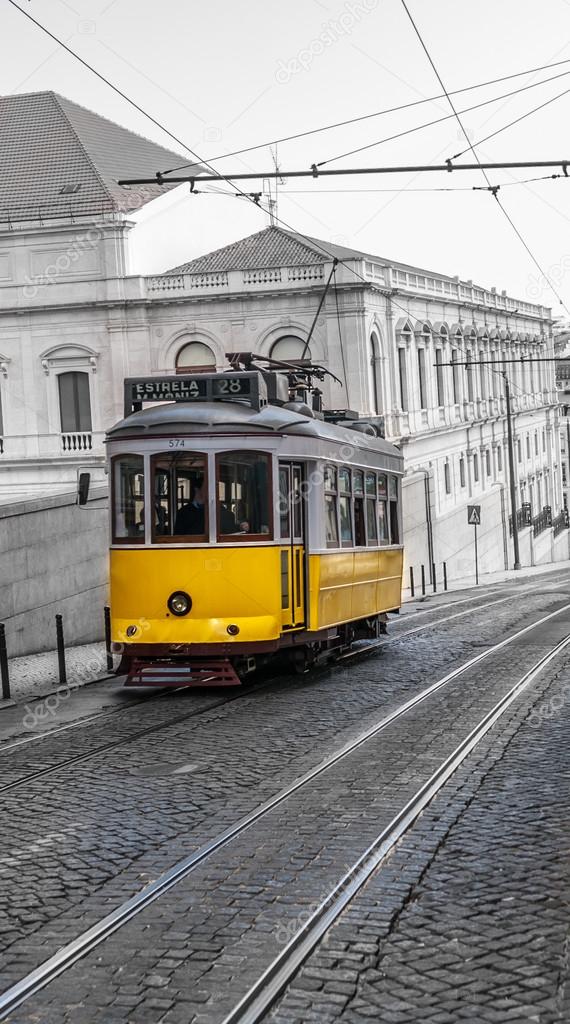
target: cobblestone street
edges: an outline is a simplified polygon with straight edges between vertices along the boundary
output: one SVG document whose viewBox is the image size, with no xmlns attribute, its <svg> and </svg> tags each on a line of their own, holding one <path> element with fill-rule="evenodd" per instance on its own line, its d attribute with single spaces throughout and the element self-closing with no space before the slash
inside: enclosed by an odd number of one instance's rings
<svg viewBox="0 0 570 1024">
<path fill-rule="evenodd" d="M 0 863 L 5 895 L 0 927 L 2 989 L 7 992 L 157 879 L 162 889 L 68 962 L 2 1008 L 2 1018 L 17 1024 L 123 1024 L 239 1021 L 233 1010 L 297 935 L 345 874 L 501 701 L 510 701 L 379 860 L 379 865 L 305 955 L 268 1014 L 282 1023 L 311 1021 L 563 1021 L 568 1019 L 567 935 L 569 854 L 567 741 L 570 647 L 545 661 L 570 633 L 570 574 L 566 571 L 408 604 L 391 626 L 383 649 L 301 677 L 260 677 L 241 692 L 184 691 L 113 698 L 109 682 L 88 686 L 89 718 L 77 692 L 44 722 L 26 720 L 24 708 L 11 708 L 1 716 L 4 847 Z M 543 662 L 524 690 L 509 696 L 526 672 Z M 186 865 L 173 882 L 161 878 L 182 861 Z"/>
</svg>

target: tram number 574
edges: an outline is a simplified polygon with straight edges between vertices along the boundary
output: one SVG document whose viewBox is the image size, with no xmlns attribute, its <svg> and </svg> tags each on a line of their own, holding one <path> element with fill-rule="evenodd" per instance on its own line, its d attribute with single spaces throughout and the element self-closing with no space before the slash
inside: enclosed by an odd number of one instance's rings
<svg viewBox="0 0 570 1024">
<path fill-rule="evenodd" d="M 185 448 L 185 440 L 180 438 L 171 438 L 168 442 L 168 448 Z"/>
</svg>

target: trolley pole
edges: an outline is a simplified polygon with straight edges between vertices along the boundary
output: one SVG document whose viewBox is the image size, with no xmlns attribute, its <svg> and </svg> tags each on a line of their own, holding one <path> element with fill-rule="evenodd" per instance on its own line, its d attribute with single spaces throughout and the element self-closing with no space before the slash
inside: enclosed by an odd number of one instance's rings
<svg viewBox="0 0 570 1024">
<path fill-rule="evenodd" d="M 512 425 L 510 394 L 509 382 L 506 371 L 503 371 L 503 375 L 505 387 L 506 408 L 508 441 L 509 474 L 510 480 L 510 495 L 514 557 L 514 569 L 517 570 L 521 569 L 519 546 L 517 516 L 515 474 L 514 467 L 514 447 Z"/>
</svg>

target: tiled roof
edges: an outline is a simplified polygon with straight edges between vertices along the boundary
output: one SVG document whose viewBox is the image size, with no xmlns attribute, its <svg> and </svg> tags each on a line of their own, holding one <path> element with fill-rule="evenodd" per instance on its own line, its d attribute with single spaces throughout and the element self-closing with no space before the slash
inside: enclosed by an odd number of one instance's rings
<svg viewBox="0 0 570 1024">
<path fill-rule="evenodd" d="M 165 170 L 188 159 L 138 135 L 103 117 L 53 92 L 35 93 L 0 97 L 0 222 L 101 214 L 105 212 L 135 210 L 169 189 L 158 185 L 123 187 L 116 184 L 120 178 L 153 176 L 158 170 Z"/>
<path fill-rule="evenodd" d="M 430 271 L 341 245 L 307 236 L 300 236 L 273 226 L 168 271 L 166 275 L 185 273 L 200 273 L 231 270 L 262 269 L 277 266 L 290 266 L 329 262 L 334 257 L 342 261 L 367 259 L 381 265 L 411 272 L 429 274 Z M 454 280 L 438 273 L 437 277 Z"/>
<path fill-rule="evenodd" d="M 313 264 L 325 262 L 327 258 L 317 248 L 313 248 L 299 238 L 276 227 L 270 227 L 252 235 L 168 271 L 167 274 L 200 273 L 234 270 L 240 270 Z"/>
</svg>

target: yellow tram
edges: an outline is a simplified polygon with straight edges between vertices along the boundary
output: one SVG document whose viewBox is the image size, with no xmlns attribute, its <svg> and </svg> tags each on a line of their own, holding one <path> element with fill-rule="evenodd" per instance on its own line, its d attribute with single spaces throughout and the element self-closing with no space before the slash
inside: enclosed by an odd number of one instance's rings
<svg viewBox="0 0 570 1024">
<path fill-rule="evenodd" d="M 234 369 L 228 371 L 135 379 L 125 381 L 125 418 L 107 433 L 111 497 L 111 597 L 112 639 L 122 652 L 122 668 L 130 685 L 233 685 L 278 650 L 287 654 L 298 670 L 333 655 L 359 637 L 376 635 L 385 629 L 386 613 L 400 607 L 402 568 L 401 481 L 403 456 L 369 424 L 313 410 L 304 402 L 290 399 L 292 383 L 299 383 L 298 370 L 287 366 L 288 376 L 265 369 Z"/>
</svg>

